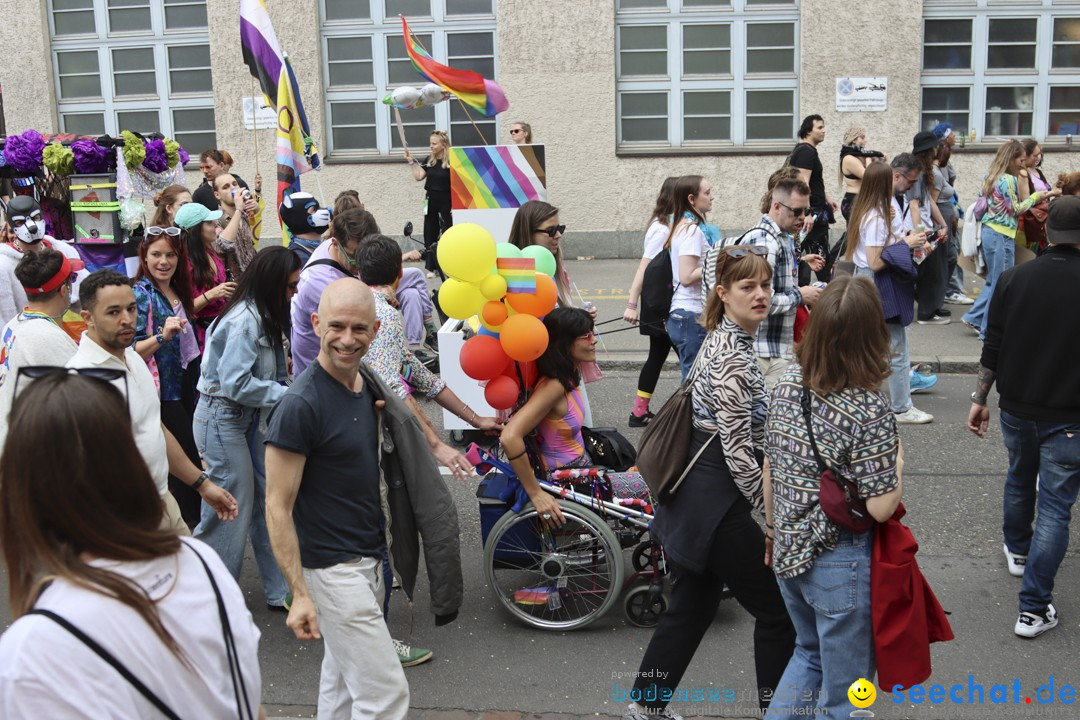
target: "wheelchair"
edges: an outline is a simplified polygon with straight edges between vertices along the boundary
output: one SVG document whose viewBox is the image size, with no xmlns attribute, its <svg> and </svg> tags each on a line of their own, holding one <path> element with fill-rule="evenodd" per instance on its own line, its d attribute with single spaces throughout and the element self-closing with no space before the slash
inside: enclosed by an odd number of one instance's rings
<svg viewBox="0 0 1080 720">
<path fill-rule="evenodd" d="M 661 546 L 648 535 L 654 509 L 643 481 L 637 473 L 618 473 L 602 468 L 558 469 L 537 480 L 543 489 L 557 497 L 566 522 L 561 528 L 548 528 L 538 517 L 509 464 L 474 445 L 470 449 L 470 459 L 479 460 L 478 469 L 489 469 L 478 489 L 486 580 L 504 610 L 520 621 L 539 629 L 567 631 L 585 627 L 610 610 L 620 599 L 628 621 L 639 627 L 655 627 L 666 608 L 665 582 L 667 563 Z M 626 572 L 624 552 L 631 550 L 631 572 Z"/>
</svg>

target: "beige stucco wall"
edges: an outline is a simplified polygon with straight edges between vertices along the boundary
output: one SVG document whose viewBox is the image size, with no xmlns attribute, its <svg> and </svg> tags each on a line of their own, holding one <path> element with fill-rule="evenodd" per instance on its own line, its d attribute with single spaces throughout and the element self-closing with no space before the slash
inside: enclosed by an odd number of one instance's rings
<svg viewBox="0 0 1080 720">
<path fill-rule="evenodd" d="M 0 48 L 6 48 L 4 70 L 0 79 L 3 89 L 4 115 L 8 133 L 14 134 L 32 128 L 44 133 L 57 132 L 57 114 L 55 110 L 55 90 L 49 40 L 49 29 L 44 2 L 29 0 L 0 0 L 0 17 L 5 19 L 0 25 Z"/>
</svg>

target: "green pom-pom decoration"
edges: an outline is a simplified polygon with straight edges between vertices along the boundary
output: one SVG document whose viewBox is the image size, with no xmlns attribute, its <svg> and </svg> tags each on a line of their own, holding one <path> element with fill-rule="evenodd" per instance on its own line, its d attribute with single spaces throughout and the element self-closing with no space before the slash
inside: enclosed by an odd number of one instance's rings
<svg viewBox="0 0 1080 720">
<path fill-rule="evenodd" d="M 146 150 L 143 141 L 136 136 L 132 132 L 124 130 L 121 135 L 124 140 L 124 145 L 122 151 L 126 166 L 130 169 L 134 170 L 142 165 L 146 157 Z"/>
<path fill-rule="evenodd" d="M 54 175 L 60 177 L 66 177 L 74 172 L 74 153 L 70 148 L 66 147 L 59 143 L 51 143 L 44 148 L 43 155 L 43 165 Z"/>
<path fill-rule="evenodd" d="M 179 143 L 170 138 L 165 138 L 164 143 L 166 154 L 166 158 L 168 169 L 174 169 L 179 161 Z"/>
</svg>

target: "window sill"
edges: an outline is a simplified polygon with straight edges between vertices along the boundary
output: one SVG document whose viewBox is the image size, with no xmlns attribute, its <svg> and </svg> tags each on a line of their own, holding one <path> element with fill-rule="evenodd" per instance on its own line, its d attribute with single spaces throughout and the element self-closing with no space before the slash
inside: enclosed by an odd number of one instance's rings
<svg viewBox="0 0 1080 720">
<path fill-rule="evenodd" d="M 366 155 L 352 155 L 344 153 L 333 153 L 322 158 L 323 164 L 328 165 L 353 165 L 376 164 L 406 164 L 402 151 L 398 150 L 396 155 L 380 155 L 376 154 Z"/>
<path fill-rule="evenodd" d="M 720 147 L 652 147 L 648 148 L 620 147 L 616 149 L 616 157 L 659 157 L 688 156 L 738 156 L 789 155 L 794 147 L 794 141 L 790 144 L 748 145 Z"/>
</svg>

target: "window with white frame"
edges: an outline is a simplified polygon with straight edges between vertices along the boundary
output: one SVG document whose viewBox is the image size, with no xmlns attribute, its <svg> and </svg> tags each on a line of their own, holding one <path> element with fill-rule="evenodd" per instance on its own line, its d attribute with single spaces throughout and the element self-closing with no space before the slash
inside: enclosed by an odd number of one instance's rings
<svg viewBox="0 0 1080 720">
<path fill-rule="evenodd" d="M 976 139 L 1032 136 L 1044 141 L 1080 133 L 1080 6 L 1059 0 L 1034 0 L 1020 6 L 992 0 L 927 0 L 924 7 L 922 63 L 922 125 L 926 130 L 941 122 L 948 122 L 958 131 Z"/>
<path fill-rule="evenodd" d="M 618 145 L 623 148 L 713 148 L 792 141 L 795 133 L 798 102 L 798 8 L 795 0 L 616 0 L 616 30 L 618 121 Z"/>
<path fill-rule="evenodd" d="M 405 86 L 422 87 L 427 81 L 413 68 L 405 48 L 399 14 L 405 15 L 417 40 L 439 62 L 457 69 L 472 70 L 491 80 L 496 76 L 494 0 L 322 0 L 322 38 L 325 62 L 326 152 L 341 155 L 387 155 L 400 153 L 402 146 L 392 107 L 381 102 L 394 89 Z M 421 158 L 426 154 L 430 133 L 436 129 L 449 130 L 451 145 L 474 145 L 497 141 L 495 121 L 453 99 L 433 106 L 400 111 L 406 144 Z"/>
<path fill-rule="evenodd" d="M 215 123 L 206 0 L 49 0 L 48 6 L 60 131 L 94 135 L 130 130 L 143 133 L 159 132 L 178 141 L 192 156 L 216 145 Z"/>
</svg>

